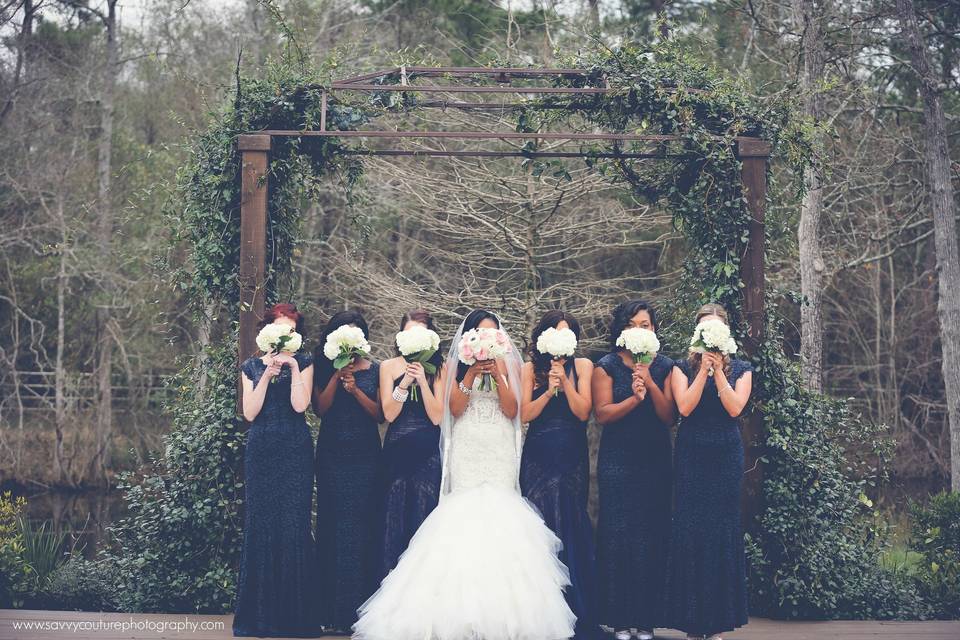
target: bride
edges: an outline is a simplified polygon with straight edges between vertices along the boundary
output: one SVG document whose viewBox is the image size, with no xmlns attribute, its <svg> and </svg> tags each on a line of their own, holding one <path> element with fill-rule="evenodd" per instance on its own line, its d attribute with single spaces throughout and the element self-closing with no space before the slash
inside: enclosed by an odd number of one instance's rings
<svg viewBox="0 0 960 640">
<path fill-rule="evenodd" d="M 441 428 L 442 477 L 440 503 L 419 528 L 393 571 L 384 579 L 378 591 L 359 608 L 359 620 L 354 626 L 354 638 L 361 640 L 558 640 L 574 636 L 575 617 L 565 602 L 562 589 L 570 583 L 567 568 L 556 558 L 561 542 L 519 493 L 518 480 L 521 441 L 519 411 L 521 356 L 512 343 L 504 359 L 481 361 L 469 367 L 457 360 L 461 335 L 473 328 L 500 328 L 500 320 L 491 312 L 476 309 L 464 319 L 452 344 L 444 370 L 444 415 Z M 496 382 L 494 391 L 479 389 L 484 375 L 492 376 Z"/>
</svg>

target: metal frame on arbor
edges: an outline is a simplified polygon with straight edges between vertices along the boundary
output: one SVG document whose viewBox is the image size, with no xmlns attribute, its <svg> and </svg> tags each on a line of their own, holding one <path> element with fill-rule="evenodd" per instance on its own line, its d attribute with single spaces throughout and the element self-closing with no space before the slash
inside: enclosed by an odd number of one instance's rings
<svg viewBox="0 0 960 640">
<path fill-rule="evenodd" d="M 327 125 L 327 102 L 344 92 L 418 92 L 432 97 L 417 104 L 418 108 L 481 110 L 509 110 L 524 107 L 524 102 L 473 102 L 434 97 L 443 94 L 486 94 L 519 95 L 606 94 L 615 91 L 604 79 L 603 86 L 565 87 L 517 86 L 514 81 L 562 77 L 587 81 L 590 77 L 584 69 L 565 69 L 401 66 L 340 80 L 321 88 L 321 122 L 318 130 L 264 130 L 238 136 L 238 148 L 242 156 L 240 279 L 240 326 L 238 352 L 240 361 L 256 352 L 257 327 L 265 312 L 265 263 L 270 151 L 273 137 L 322 137 L 394 140 L 448 141 L 485 140 L 550 140 L 554 141 L 646 143 L 646 150 L 596 152 L 587 150 L 565 151 L 408 149 L 392 148 L 347 150 L 343 153 L 386 156 L 508 157 L 598 157 L 644 159 L 683 158 L 686 154 L 670 147 L 672 142 L 683 140 L 680 136 L 613 133 L 377 130 L 328 130 Z M 734 141 L 741 164 L 741 181 L 750 214 L 749 238 L 741 262 L 741 277 L 745 285 L 743 309 L 748 325 L 747 354 L 754 355 L 764 330 L 764 226 L 767 186 L 767 169 L 771 148 L 767 141 L 753 137 L 738 137 Z M 755 411 L 744 434 L 747 447 L 747 475 L 745 503 L 749 512 L 757 510 L 759 487 L 758 444 L 762 429 L 762 417 Z M 436 79 L 469 78 L 493 81 L 492 87 L 466 84 L 437 84 Z M 399 76 L 399 84 L 376 84 L 377 79 Z M 426 84 L 414 84 L 419 79 L 433 80 Z"/>
</svg>

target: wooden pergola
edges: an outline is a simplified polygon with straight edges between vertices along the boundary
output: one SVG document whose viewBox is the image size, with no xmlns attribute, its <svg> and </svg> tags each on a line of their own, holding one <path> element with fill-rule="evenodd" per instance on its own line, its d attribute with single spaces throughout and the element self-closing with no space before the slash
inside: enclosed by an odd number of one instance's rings
<svg viewBox="0 0 960 640">
<path fill-rule="evenodd" d="M 585 142 L 641 143 L 645 150 L 597 152 L 587 151 L 464 150 L 383 148 L 347 150 L 343 153 L 386 156 L 415 156 L 559 158 L 594 157 L 646 159 L 684 158 L 685 154 L 670 147 L 680 136 L 613 133 L 378 130 L 328 130 L 327 125 L 327 103 L 343 93 L 414 92 L 431 97 L 416 104 L 420 109 L 506 110 L 523 108 L 524 102 L 496 102 L 468 101 L 448 96 L 474 95 L 537 96 L 568 94 L 606 94 L 617 90 L 603 81 L 603 86 L 554 87 L 523 85 L 523 81 L 563 78 L 588 81 L 590 76 L 585 69 L 535 68 L 437 67 L 393 67 L 341 80 L 322 88 L 321 127 L 316 130 L 262 130 L 238 136 L 238 148 L 242 156 L 240 279 L 240 319 L 238 355 L 240 362 L 256 352 L 255 340 L 265 309 L 265 264 L 270 151 L 274 137 L 319 137 L 391 140 L 450 141 L 475 140 Z M 767 187 L 767 170 L 771 149 L 770 142 L 754 137 L 736 137 L 734 150 L 741 163 L 741 182 L 751 216 L 748 241 L 741 259 L 741 277 L 745 285 L 743 309 L 748 325 L 748 340 L 744 347 L 748 355 L 754 355 L 764 330 L 764 223 Z M 759 445 L 763 418 L 755 411 L 744 431 L 746 458 L 745 504 L 749 512 L 756 512 L 760 488 Z M 488 85 L 437 83 L 437 79 L 483 79 Z M 400 79 L 396 85 L 377 82 L 388 77 Z"/>
</svg>

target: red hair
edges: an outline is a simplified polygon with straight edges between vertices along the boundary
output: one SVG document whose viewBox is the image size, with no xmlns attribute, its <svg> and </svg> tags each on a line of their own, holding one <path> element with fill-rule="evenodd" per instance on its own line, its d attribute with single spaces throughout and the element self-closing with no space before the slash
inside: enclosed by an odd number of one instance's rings
<svg viewBox="0 0 960 640">
<path fill-rule="evenodd" d="M 295 330 L 302 335 L 303 334 L 304 318 L 295 305 L 290 303 L 279 303 L 274 305 L 265 312 L 263 319 L 260 325 L 261 328 L 281 317 L 289 318 L 295 322 Z"/>
</svg>

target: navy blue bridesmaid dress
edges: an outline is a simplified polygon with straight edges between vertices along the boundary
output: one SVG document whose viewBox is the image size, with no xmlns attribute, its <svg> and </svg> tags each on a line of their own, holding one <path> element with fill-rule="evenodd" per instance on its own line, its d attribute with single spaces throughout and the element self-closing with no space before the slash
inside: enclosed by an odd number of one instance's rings
<svg viewBox="0 0 960 640">
<path fill-rule="evenodd" d="M 406 549 L 412 537 L 421 524 L 438 504 L 441 477 L 440 428 L 429 419 L 421 397 L 414 401 L 409 395 L 397 418 L 389 425 L 385 438 L 383 454 L 383 505 L 382 546 L 380 578 L 385 577 L 396 565 L 399 557 Z M 402 378 L 395 380 L 395 387 Z"/>
<path fill-rule="evenodd" d="M 569 569 L 571 584 L 565 592 L 568 605 L 576 616 L 576 640 L 590 640 L 599 637 L 599 627 L 595 618 L 595 564 L 593 532 L 587 509 L 589 482 L 589 462 L 586 430 L 588 425 L 572 413 L 566 396 L 562 392 L 550 400 L 538 417 L 530 422 L 522 452 L 520 475 L 521 492 L 541 513 L 547 526 L 559 537 L 563 545 L 558 557 Z M 568 359 L 565 368 L 575 386 L 578 382 L 574 359 Z M 548 385 L 540 385 L 533 390 L 533 400 L 548 392 Z"/>
<path fill-rule="evenodd" d="M 639 405 L 621 419 L 603 426 L 598 458 L 599 505 L 597 547 L 598 621 L 617 630 L 634 628 L 648 630 L 660 626 L 670 523 L 672 479 L 672 459 L 670 426 L 660 421 L 649 395 Z M 604 356 L 598 363 L 613 380 L 613 403 L 619 403 L 631 396 L 633 369 L 625 364 L 617 351 Z M 650 375 L 661 390 L 673 366 L 673 360 L 659 353 L 650 365 Z"/>
<path fill-rule="evenodd" d="M 311 533 L 311 512 L 313 472 L 312 439 L 303 413 L 296 412 L 290 403 L 291 375 L 289 366 L 284 366 L 273 382 L 268 385 L 262 409 L 250 425 L 245 448 L 245 502 L 244 529 L 233 631 L 234 636 L 315 637 L 319 632 L 316 609 L 313 539 Z M 267 367 L 259 357 L 250 357 L 242 363 L 241 370 L 256 386 Z M 302 371 L 312 364 L 312 355 L 298 352 L 295 356 Z"/>
<path fill-rule="evenodd" d="M 357 609 L 375 590 L 377 577 L 376 540 L 378 504 L 378 469 L 381 457 L 381 443 L 377 421 L 366 412 L 355 397 L 339 386 L 329 410 L 322 416 L 316 451 L 317 485 L 317 577 L 319 588 L 316 604 L 320 611 L 320 622 L 325 628 L 338 632 L 348 632 L 357 619 Z M 354 377 L 357 388 L 378 404 L 379 364 L 373 362 L 368 368 L 355 371 Z"/>
<path fill-rule="evenodd" d="M 746 565 L 740 510 L 740 498 L 744 453 L 738 421 L 722 407 L 713 378 L 708 376 L 700 402 L 688 417 L 681 419 L 676 442 L 676 478 L 665 608 L 665 625 L 695 635 L 708 635 L 730 631 L 747 623 Z M 732 360 L 728 381 L 733 387 L 744 373 L 752 370 L 751 365 L 744 360 Z M 678 361 L 675 365 L 693 381 L 688 361 Z"/>
</svg>

